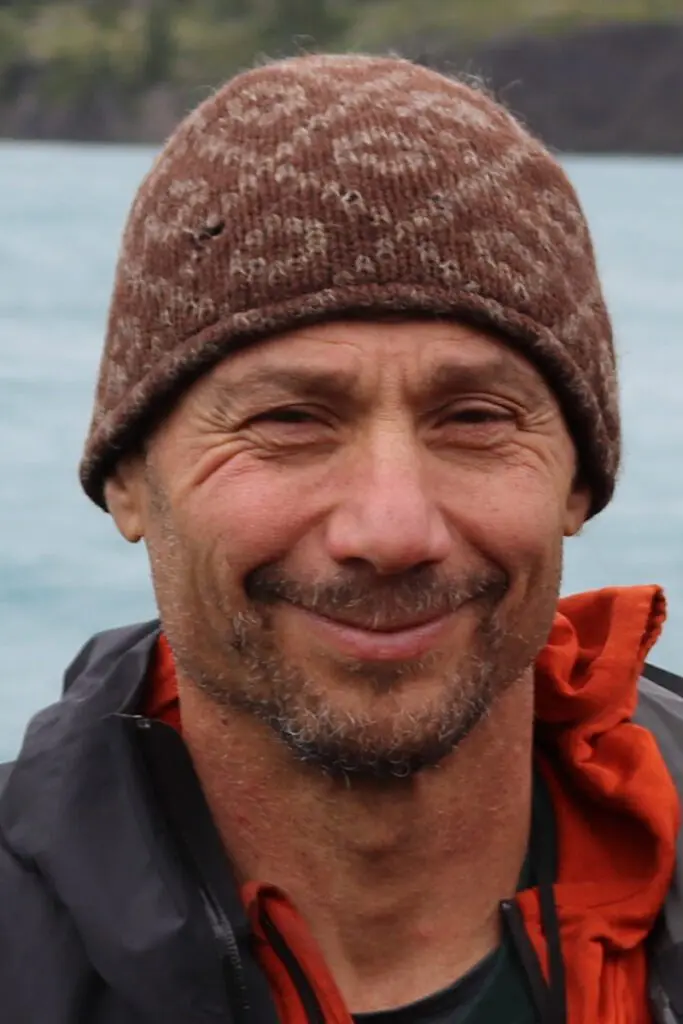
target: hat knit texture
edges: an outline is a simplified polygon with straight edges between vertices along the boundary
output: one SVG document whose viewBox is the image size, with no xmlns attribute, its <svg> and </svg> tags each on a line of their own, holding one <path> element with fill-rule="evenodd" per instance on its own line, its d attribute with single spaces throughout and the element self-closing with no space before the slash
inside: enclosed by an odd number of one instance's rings
<svg viewBox="0 0 683 1024">
<path fill-rule="evenodd" d="M 80 469 L 84 490 L 105 508 L 103 485 L 122 455 L 134 449 L 189 385 L 237 346 L 308 323 L 346 317 L 404 313 L 456 319 L 500 333 L 539 369 L 557 396 L 576 445 L 583 476 L 591 489 L 593 515 L 610 500 L 618 467 L 620 442 L 616 373 L 610 321 L 601 292 L 590 235 L 575 192 L 557 161 L 513 116 L 481 90 L 401 59 L 317 54 L 270 63 L 237 76 L 203 102 L 177 127 L 138 190 L 124 230 L 91 424 Z"/>
</svg>

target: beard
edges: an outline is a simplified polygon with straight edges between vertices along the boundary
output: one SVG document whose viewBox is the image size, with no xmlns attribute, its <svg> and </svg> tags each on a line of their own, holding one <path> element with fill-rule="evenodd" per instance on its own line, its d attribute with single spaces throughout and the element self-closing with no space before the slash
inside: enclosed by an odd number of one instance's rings
<svg viewBox="0 0 683 1024">
<path fill-rule="evenodd" d="M 432 569 L 418 568 L 399 577 L 380 578 L 372 571 L 355 570 L 325 581 L 305 585 L 288 577 L 278 564 L 256 569 L 247 579 L 245 589 L 251 603 L 252 613 L 232 619 L 233 645 L 247 670 L 251 686 L 229 692 L 230 704 L 255 716 L 275 731 L 300 761 L 317 766 L 332 776 L 349 775 L 374 778 L 409 777 L 424 768 L 437 765 L 458 746 L 488 711 L 501 687 L 491 671 L 504 638 L 494 610 L 507 588 L 507 577 L 499 570 L 448 581 L 439 580 Z M 427 615 L 451 615 L 476 600 L 486 611 L 477 624 L 474 649 L 460 659 L 456 670 L 443 669 L 443 654 L 437 650 L 421 658 L 392 662 L 369 662 L 340 657 L 329 659 L 326 676 L 337 685 L 332 691 L 281 655 L 271 623 L 271 612 L 282 602 L 334 620 L 352 616 L 354 621 L 375 629 Z M 439 695 L 404 702 L 402 696 L 409 688 L 434 689 L 423 684 L 440 674 Z M 349 709 L 333 695 L 349 685 L 364 696 Z"/>
<path fill-rule="evenodd" d="M 458 748 L 511 686 L 524 677 L 550 633 L 560 586 L 562 549 L 537 575 L 533 592 L 506 611 L 511 579 L 496 563 L 446 578 L 441 570 L 421 565 L 399 575 L 379 576 L 370 565 L 344 569 L 331 578 L 304 581 L 290 576 L 282 563 L 275 562 L 255 568 L 240 583 L 217 571 L 215 557 L 178 532 L 164 495 L 155 487 L 156 531 L 146 539 L 162 624 L 181 674 L 213 701 L 220 716 L 246 716 L 266 726 L 298 761 L 336 777 L 378 780 L 405 778 L 438 765 Z M 460 613 L 476 621 L 459 644 L 454 640 L 420 658 L 391 662 L 357 661 L 337 653 L 289 655 L 276 627 L 277 611 L 288 604 L 318 615 L 380 629 L 393 623 L 452 614 L 455 621 Z"/>
<path fill-rule="evenodd" d="M 508 575 L 496 567 L 455 579 L 441 580 L 431 568 L 418 568 L 399 577 L 379 578 L 374 572 L 348 571 L 330 580 L 306 583 L 290 578 L 279 564 L 258 567 L 245 580 L 246 607 L 236 611 L 217 584 L 209 589 L 210 616 L 162 615 L 169 642 L 181 672 L 213 701 L 220 713 L 247 715 L 268 727 L 301 763 L 316 767 L 331 776 L 375 779 L 406 778 L 440 763 L 453 752 L 488 714 L 500 696 L 523 675 L 533 661 L 550 628 L 553 613 L 534 636 L 525 638 L 504 628 L 500 607 L 509 587 Z M 274 626 L 274 613 L 285 603 L 331 618 L 349 616 L 375 627 L 416 616 L 456 614 L 470 606 L 477 611 L 476 625 L 468 636 L 466 651 L 433 651 L 417 660 L 376 663 L 329 655 L 318 672 L 306 667 L 306 659 L 288 658 Z"/>
</svg>

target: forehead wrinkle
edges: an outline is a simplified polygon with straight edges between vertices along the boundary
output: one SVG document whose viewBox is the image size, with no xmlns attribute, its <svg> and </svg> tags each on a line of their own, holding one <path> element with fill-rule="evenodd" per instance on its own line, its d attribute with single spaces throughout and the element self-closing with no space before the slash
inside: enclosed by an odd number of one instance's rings
<svg viewBox="0 0 683 1024">
<path fill-rule="evenodd" d="M 246 368 L 225 364 L 211 383 L 211 403 L 221 410 L 272 401 L 323 401 L 346 408 L 375 405 L 381 393 L 393 404 L 403 401 L 414 405 L 449 398 L 470 390 L 492 390 L 508 388 L 534 400 L 550 397 L 548 386 L 533 366 L 500 344 L 484 352 L 462 351 L 454 343 L 452 355 L 443 353 L 439 363 L 425 362 L 419 357 L 420 340 L 416 339 L 417 362 L 401 360 L 399 352 L 393 359 L 386 345 L 364 353 L 360 360 L 333 365 L 317 358 L 308 363 L 298 358 L 296 363 L 283 363 L 280 357 Z"/>
</svg>

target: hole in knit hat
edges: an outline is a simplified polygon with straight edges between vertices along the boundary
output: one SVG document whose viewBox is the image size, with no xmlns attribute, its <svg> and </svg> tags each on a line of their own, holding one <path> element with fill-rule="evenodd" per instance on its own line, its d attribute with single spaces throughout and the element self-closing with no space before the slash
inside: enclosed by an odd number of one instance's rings
<svg viewBox="0 0 683 1024">
<path fill-rule="evenodd" d="M 213 216 L 208 219 L 202 228 L 198 231 L 198 237 L 203 238 L 210 238 L 215 237 L 221 234 L 225 227 L 225 222 L 221 217 Z"/>
<path fill-rule="evenodd" d="M 185 228 L 184 232 L 189 238 L 190 243 L 195 251 L 195 256 L 198 256 L 204 248 L 204 244 L 212 239 L 221 235 L 225 228 L 225 221 L 221 218 L 217 216 L 211 216 L 201 227 L 195 228 Z"/>
</svg>

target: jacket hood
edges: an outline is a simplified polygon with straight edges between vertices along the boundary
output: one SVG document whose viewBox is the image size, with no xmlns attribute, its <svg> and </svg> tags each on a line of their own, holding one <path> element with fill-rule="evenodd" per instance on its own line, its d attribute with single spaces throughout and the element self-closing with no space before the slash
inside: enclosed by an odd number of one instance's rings
<svg viewBox="0 0 683 1024">
<path fill-rule="evenodd" d="M 134 716 L 143 704 L 152 657 L 160 648 L 157 622 L 100 635 L 85 647 L 67 674 L 64 697 L 34 718 L 0 801 L 0 830 L 13 855 L 47 880 L 48 887 L 67 909 L 96 971 L 135 1005 L 174 1024 L 188 1019 L 210 1022 L 224 1020 L 218 962 L 196 955 L 196 948 L 211 948 L 207 923 L 178 865 L 171 838 L 153 817 L 149 795 L 140 784 L 131 734 L 142 720 Z M 536 676 L 537 754 L 552 793 L 556 812 L 559 858 L 556 894 L 570 1003 L 569 1019 L 612 1022 L 622 1017 L 605 1015 L 612 988 L 626 985 L 619 969 L 645 974 L 642 944 L 663 905 L 673 870 L 679 818 L 678 796 L 652 733 L 633 722 L 644 661 L 664 623 L 664 597 L 657 587 L 610 589 L 561 600 L 548 643 L 538 658 Z M 536 891 L 518 896 L 528 932 L 543 964 L 547 958 Z M 166 664 L 164 687 L 173 678 Z"/>
<path fill-rule="evenodd" d="M 642 946 L 661 910 L 672 878 L 680 816 L 678 795 L 653 733 L 633 722 L 638 698 L 638 683 L 647 655 L 660 634 L 665 616 L 664 595 L 658 587 L 608 589 L 564 599 L 560 606 L 549 641 L 538 660 L 536 678 L 537 737 L 539 757 L 550 786 L 555 808 L 559 857 L 556 893 L 572 1020 L 610 1021 L 622 1018 L 608 1015 L 607 1008 L 627 975 L 640 972 L 644 986 L 645 960 Z M 536 893 L 524 893 L 520 898 L 530 935 L 543 962 L 546 954 Z"/>
</svg>

